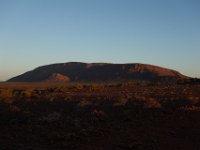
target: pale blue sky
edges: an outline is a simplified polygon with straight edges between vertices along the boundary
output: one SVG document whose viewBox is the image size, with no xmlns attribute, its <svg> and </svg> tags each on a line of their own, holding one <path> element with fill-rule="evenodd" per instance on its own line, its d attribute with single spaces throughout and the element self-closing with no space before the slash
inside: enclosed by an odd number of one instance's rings
<svg viewBox="0 0 200 150">
<path fill-rule="evenodd" d="M 194 77 L 200 77 L 200 6 L 200 0 L 0 0 L 0 80 L 5 80 L 16 75 L 18 75 L 39 66 L 48 64 L 73 61 L 86 62 L 136 63 L 145 63 L 157 65 L 177 70 L 186 75 Z"/>
</svg>

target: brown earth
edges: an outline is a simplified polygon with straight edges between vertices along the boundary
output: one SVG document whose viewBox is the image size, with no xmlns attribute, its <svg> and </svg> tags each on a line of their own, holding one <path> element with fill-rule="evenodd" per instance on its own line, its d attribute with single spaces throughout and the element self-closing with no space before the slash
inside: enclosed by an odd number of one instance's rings
<svg viewBox="0 0 200 150">
<path fill-rule="evenodd" d="M 200 91 L 200 84 L 157 84 L 149 82 L 106 83 L 70 83 L 48 83 L 0 83 L 0 149 L 23 150 L 42 150 L 47 149 L 52 150 L 56 149 L 61 150 L 151 150 L 199 150 L 200 148 Z"/>
</svg>

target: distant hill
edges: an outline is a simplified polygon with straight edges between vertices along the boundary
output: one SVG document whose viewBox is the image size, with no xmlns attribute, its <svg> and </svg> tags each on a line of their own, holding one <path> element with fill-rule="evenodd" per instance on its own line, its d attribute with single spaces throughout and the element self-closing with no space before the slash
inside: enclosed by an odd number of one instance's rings
<svg viewBox="0 0 200 150">
<path fill-rule="evenodd" d="M 115 81 L 134 80 L 138 80 L 161 81 L 169 81 L 186 79 L 190 79 L 189 77 L 185 76 L 178 72 L 177 71 L 152 65 L 135 63 L 129 64 L 120 64 L 98 63 L 88 63 L 72 62 L 68 62 L 70 63 L 65 63 L 53 64 L 39 67 L 31 71 L 29 71 L 21 75 L 12 78 L 7 81 L 10 82 L 39 82 L 46 81 L 57 82 L 84 81 L 88 82 L 103 81 Z"/>
</svg>

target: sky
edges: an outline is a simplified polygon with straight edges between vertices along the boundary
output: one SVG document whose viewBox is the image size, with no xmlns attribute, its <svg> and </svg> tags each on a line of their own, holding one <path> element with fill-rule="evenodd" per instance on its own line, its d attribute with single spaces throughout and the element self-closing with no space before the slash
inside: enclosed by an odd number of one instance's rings
<svg viewBox="0 0 200 150">
<path fill-rule="evenodd" d="M 39 66 L 56 63 L 69 62 L 85 62 L 130 63 L 138 63 L 151 64 L 173 69 L 177 70 L 185 75 L 195 77 L 200 77 L 200 0 L 0 0 L 0 81 L 4 81 L 12 77 L 33 69 Z"/>
</svg>

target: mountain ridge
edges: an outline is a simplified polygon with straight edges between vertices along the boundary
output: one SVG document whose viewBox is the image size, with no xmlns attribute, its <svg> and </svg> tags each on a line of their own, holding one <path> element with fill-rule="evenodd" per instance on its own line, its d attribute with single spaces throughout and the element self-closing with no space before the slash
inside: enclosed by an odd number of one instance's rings
<svg viewBox="0 0 200 150">
<path fill-rule="evenodd" d="M 129 80 L 153 80 L 157 81 L 164 80 L 174 80 L 189 79 L 191 78 L 184 75 L 175 70 L 162 67 L 148 64 L 134 63 L 119 64 L 107 63 L 92 63 L 72 62 L 68 62 L 66 63 L 59 63 L 46 65 L 38 67 L 30 71 L 24 73 L 18 76 L 12 78 L 7 81 L 10 82 L 41 82 L 45 81 L 58 82 L 83 81 L 108 81 Z"/>
</svg>

